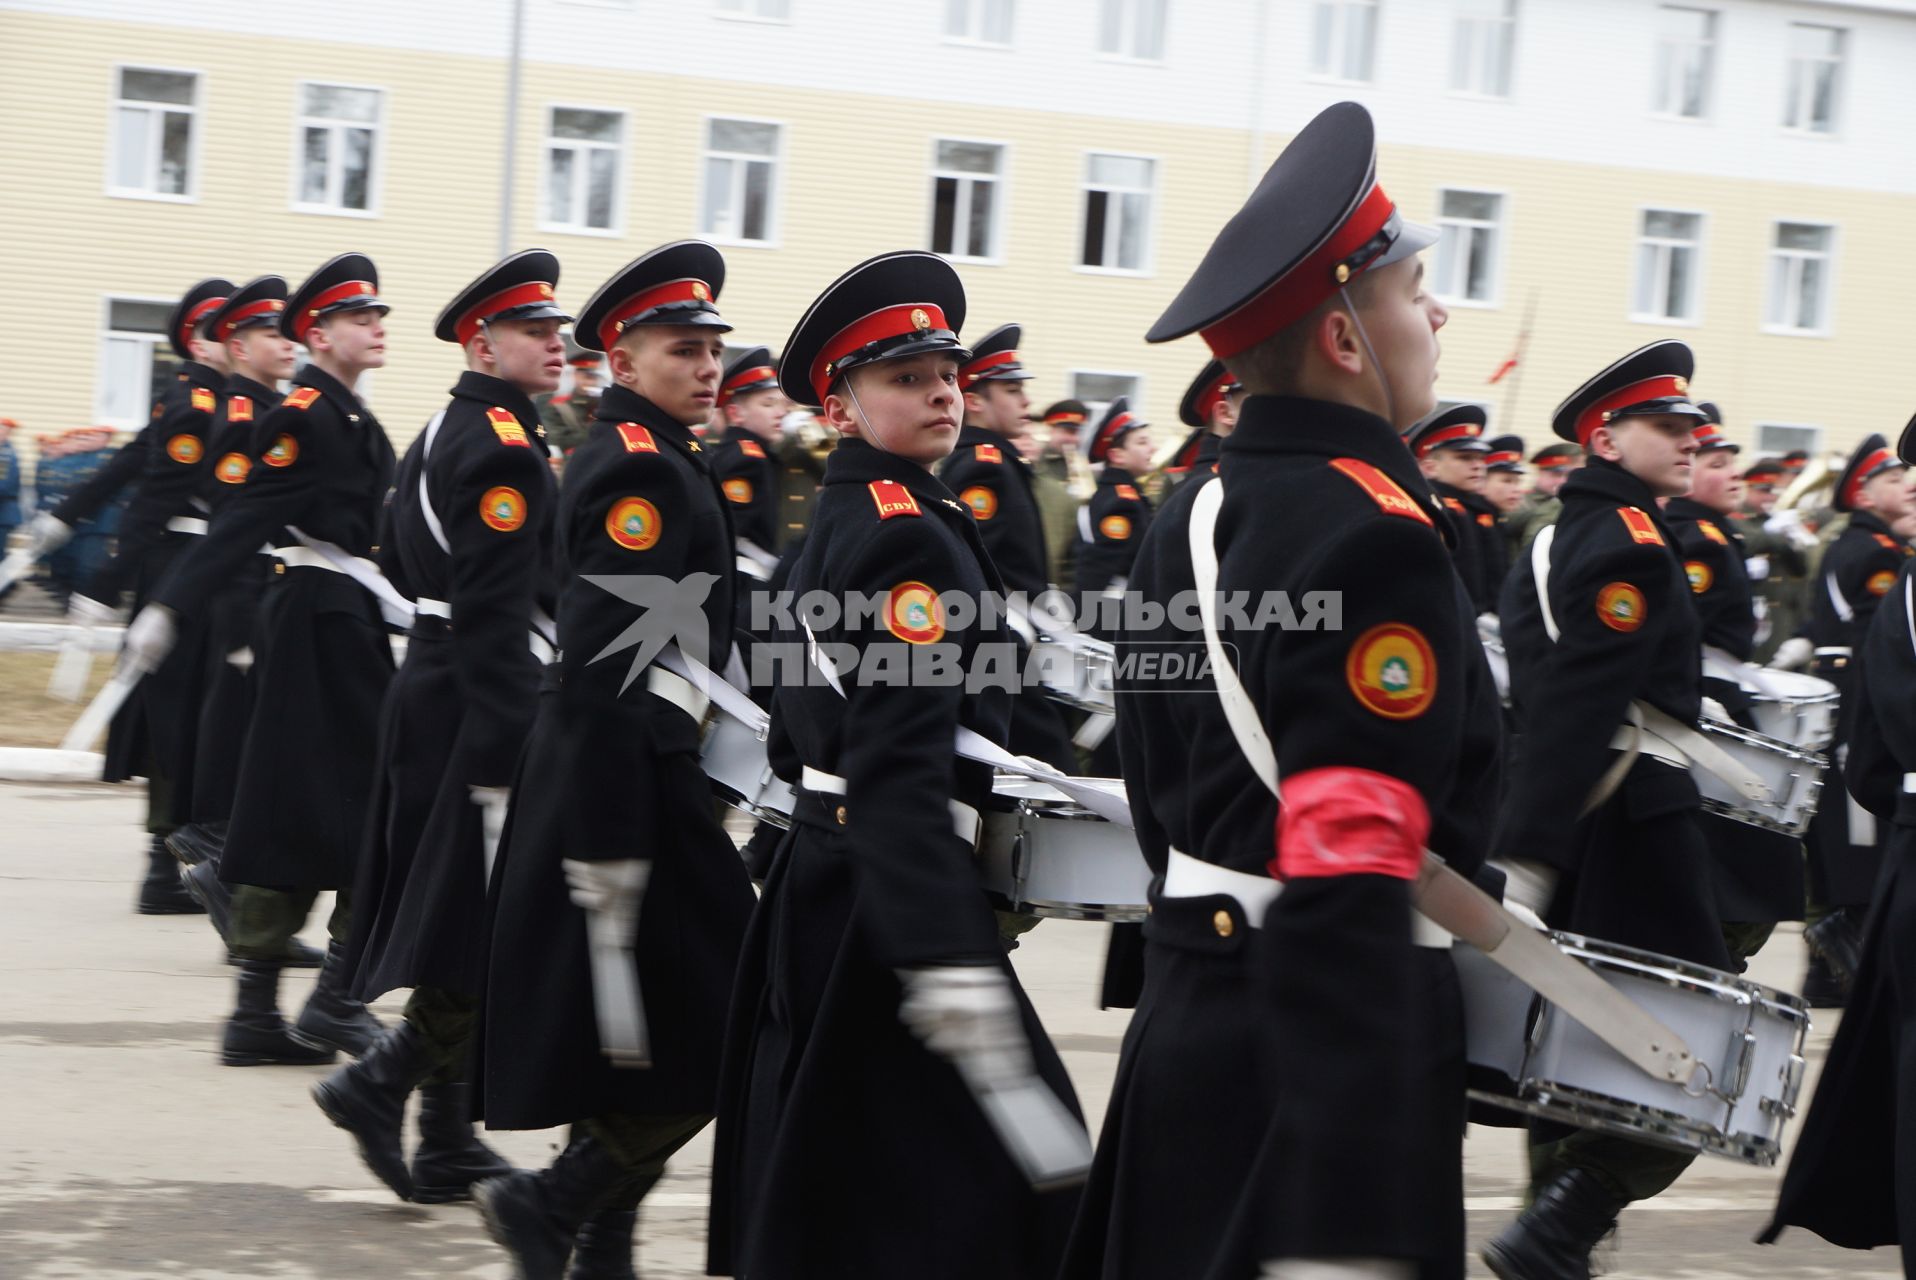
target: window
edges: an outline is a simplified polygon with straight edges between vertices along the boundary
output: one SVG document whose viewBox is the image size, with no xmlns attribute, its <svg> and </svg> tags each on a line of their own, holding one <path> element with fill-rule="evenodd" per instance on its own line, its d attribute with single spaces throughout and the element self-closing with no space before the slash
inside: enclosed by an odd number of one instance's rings
<svg viewBox="0 0 1916 1280">
<path fill-rule="evenodd" d="M 1835 228 L 1827 225 L 1779 221 L 1775 226 L 1771 258 L 1766 327 L 1777 332 L 1813 334 L 1826 333 L 1830 326 L 1830 298 L 1833 281 Z"/>
<path fill-rule="evenodd" d="M 544 226 L 552 230 L 579 232 L 611 232 L 616 231 L 624 112 L 554 106 L 549 112 L 545 184 L 546 202 Z"/>
<path fill-rule="evenodd" d="M 179 364 L 165 334 L 173 302 L 109 297 L 106 303 L 106 315 L 95 394 L 94 421 L 102 425 L 136 428 L 148 422 L 152 403 L 170 385 Z"/>
<path fill-rule="evenodd" d="M 1014 0 L 946 0 L 945 35 L 949 41 L 1004 46 L 1011 44 Z"/>
<path fill-rule="evenodd" d="M 1821 452 L 1823 428 L 1819 426 L 1795 424 L 1758 424 L 1756 428 L 1756 449 L 1758 453 L 1781 455 L 1800 450 L 1815 455 Z"/>
<path fill-rule="evenodd" d="M 118 72 L 110 190 L 115 194 L 184 199 L 193 198 L 193 159 L 198 76 L 193 73 L 122 67 Z"/>
<path fill-rule="evenodd" d="M 1312 32 L 1312 73 L 1317 76 L 1366 83 L 1372 79 L 1377 20 L 1377 0 L 1321 0 L 1314 5 Z"/>
<path fill-rule="evenodd" d="M 774 239 L 776 184 L 782 125 L 766 122 L 715 118 L 707 120 L 704 184 L 701 219 L 702 233 L 714 239 L 736 243 L 768 243 Z"/>
<path fill-rule="evenodd" d="M 300 107 L 296 206 L 305 210 L 339 212 L 371 212 L 374 201 L 374 187 L 384 95 L 382 90 L 319 84 L 299 85 Z"/>
<path fill-rule="evenodd" d="M 1654 111 L 1662 116 L 1703 120 L 1709 113 L 1713 76 L 1717 15 L 1714 11 L 1666 4 L 1659 10 L 1659 37 L 1656 66 Z"/>
<path fill-rule="evenodd" d="M 998 237 L 1005 148 L 1001 145 L 953 140 L 937 140 L 932 178 L 931 247 L 934 252 L 959 260 L 994 261 L 1000 256 Z"/>
<path fill-rule="evenodd" d="M 1835 132 L 1837 103 L 1847 34 L 1843 29 L 1817 25 L 1796 23 L 1790 26 L 1790 62 L 1783 124 L 1787 129 L 1815 133 Z"/>
<path fill-rule="evenodd" d="M 1514 55 L 1517 0 L 1457 0 L 1452 56 L 1451 87 L 1453 91 L 1489 97 L 1509 97 Z"/>
<path fill-rule="evenodd" d="M 1447 302 L 1494 304 L 1498 297 L 1503 196 L 1493 193 L 1447 189 L 1440 192 L 1438 224 L 1443 234 L 1438 247 L 1432 292 Z"/>
<path fill-rule="evenodd" d="M 1095 371 L 1074 371 L 1070 374 L 1068 398 L 1079 399 L 1086 404 L 1089 415 L 1085 428 L 1086 432 L 1096 424 L 1110 404 L 1119 397 L 1128 397 L 1135 412 L 1140 402 L 1142 380 L 1138 374 Z"/>
<path fill-rule="evenodd" d="M 1698 310 L 1697 301 L 1703 219 L 1700 214 L 1645 209 L 1641 218 L 1632 318 L 1640 320 L 1695 322 Z"/>
<path fill-rule="evenodd" d="M 790 0 L 718 0 L 718 12 L 725 16 L 784 22 L 790 19 Z"/>
<path fill-rule="evenodd" d="M 1144 272 L 1147 268 L 1155 168 L 1155 160 L 1140 157 L 1094 153 L 1086 156 L 1083 229 L 1080 266 L 1127 272 Z"/>
<path fill-rule="evenodd" d="M 1101 0 L 1101 13 L 1098 48 L 1101 54 L 1157 62 L 1163 59 L 1167 0 Z"/>
</svg>

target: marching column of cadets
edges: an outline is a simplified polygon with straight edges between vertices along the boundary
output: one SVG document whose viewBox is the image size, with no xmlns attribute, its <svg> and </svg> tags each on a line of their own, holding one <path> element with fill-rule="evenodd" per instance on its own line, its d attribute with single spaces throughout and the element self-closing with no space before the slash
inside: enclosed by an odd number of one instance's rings
<svg viewBox="0 0 1916 1280">
<path fill-rule="evenodd" d="M 1857 1000 L 1820 1092 L 1776 1217 L 1854 1248 L 1895 1241 L 1916 1189 L 1892 1187 L 1862 1209 L 1831 1191 L 1856 1147 L 1916 1157 L 1916 1123 L 1858 1123 L 1903 1034 L 1901 920 L 1908 688 L 1912 438 L 1869 437 L 1821 491 L 1794 457 L 1739 467 L 1716 406 L 1692 400 L 1689 348 L 1656 342 L 1599 371 L 1552 414 L 1553 444 L 1485 436 L 1486 407 L 1431 403 L 1441 306 L 1424 292 L 1419 254 L 1435 233 L 1402 220 L 1378 180 L 1370 115 L 1340 103 L 1287 146 L 1149 337 L 1200 336 L 1212 353 L 1179 404 L 1187 436 L 1162 455 L 1130 403 L 1030 405 L 1016 324 L 965 343 L 963 285 L 933 254 L 889 253 L 856 266 L 815 300 L 778 356 L 760 347 L 726 359 L 722 255 L 696 240 L 662 246 L 617 271 L 571 320 L 551 253 L 516 253 L 475 278 L 437 319 L 466 368 L 402 460 L 354 386 L 383 360 L 387 309 L 370 259 L 345 253 L 303 282 L 203 280 L 180 299 L 168 337 L 186 364 L 124 460 L 27 524 L 35 555 L 58 552 L 130 477 L 138 482 L 117 558 L 83 571 L 73 616 L 92 621 L 135 591 L 123 662 L 146 677 L 115 720 L 108 777 L 148 776 L 153 857 L 169 850 L 240 970 L 222 1055 L 228 1065 L 350 1061 L 314 1087 L 315 1101 L 400 1199 L 473 1199 L 522 1276 L 630 1277 L 637 1211 L 674 1151 L 717 1118 L 710 1273 L 796 1275 L 1435 1277 L 1462 1275 L 1463 1034 L 1448 941 L 1411 928 L 1408 892 L 1426 847 L 1552 924 L 1723 968 L 1742 965 L 1779 921 L 1811 917 L 1819 1001 Z M 952 754 L 960 727 L 1076 772 L 1064 715 L 1042 697 L 864 684 L 858 671 L 753 693 L 771 710 L 771 762 L 799 791 L 792 830 L 760 829 L 747 868 L 721 827 L 697 758 L 707 694 L 649 650 L 625 660 L 635 608 L 608 585 L 641 574 L 703 593 L 677 634 L 721 670 L 762 586 L 885 597 L 882 632 L 822 636 L 857 649 L 1012 642 L 1011 633 L 944 617 L 939 593 L 1078 591 L 1165 600 L 1197 582 L 1188 540 L 1213 518 L 1222 588 L 1345 591 L 1343 633 L 1242 634 L 1244 697 L 1272 740 L 1277 773 L 1189 746 L 1244 738 L 1214 691 L 1148 692 L 1120 674 L 1117 726 L 1081 763 L 1124 779 L 1153 882 L 1153 925 L 1114 935 L 1104 1003 L 1136 1008 L 1088 1183 L 1034 1187 L 978 1100 L 1034 1089 L 1079 1125 L 1071 1084 L 1006 956 L 1036 919 L 992 913 L 969 857 L 990 770 Z M 1648 752 L 1617 773 L 1612 733 L 1632 699 L 1693 727 L 1705 702 L 1739 716 L 1736 687 L 1699 676 L 1700 647 L 1816 670 L 1842 689 L 1835 796 L 1805 849 L 1704 815 L 1687 772 Z M 1532 1202 L 1484 1251 L 1503 1278 L 1581 1277 L 1624 1206 L 1667 1188 L 1690 1158 L 1608 1135 L 1532 1123 Z M 493 1128 L 572 1127 L 550 1168 L 515 1171 L 477 1138 L 474 1120 Z M 280 972 L 317 963 L 315 993 L 290 1024 L 276 1008 Z M 323 958 L 293 938 L 323 888 L 338 891 Z M 18 521 L 18 462 L 0 435 L 0 521 Z M 1500 709 L 1479 637 L 1508 648 L 1512 705 Z M 382 1027 L 363 1001 L 409 988 L 402 1021 Z M 141 910 L 192 909 L 174 902 L 150 870 Z M 419 1139 L 408 1159 L 401 1120 L 417 1090 Z M 386 635 L 403 624 L 409 647 L 395 677 Z M 296 343 L 310 356 L 281 402 Z M 1545 573 L 1531 548 L 1554 525 Z"/>
</svg>

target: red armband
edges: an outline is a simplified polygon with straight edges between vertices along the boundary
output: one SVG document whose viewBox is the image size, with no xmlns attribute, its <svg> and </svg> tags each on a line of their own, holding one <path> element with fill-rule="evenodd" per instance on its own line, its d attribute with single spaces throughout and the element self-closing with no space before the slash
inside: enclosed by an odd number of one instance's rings
<svg viewBox="0 0 1916 1280">
<path fill-rule="evenodd" d="M 1276 855 L 1269 868 L 1278 879 L 1374 874 L 1410 880 L 1418 875 L 1430 826 L 1429 810 L 1418 790 L 1401 780 L 1375 771 L 1348 767 L 1325 767 L 1284 779 L 1276 832 Z"/>
</svg>

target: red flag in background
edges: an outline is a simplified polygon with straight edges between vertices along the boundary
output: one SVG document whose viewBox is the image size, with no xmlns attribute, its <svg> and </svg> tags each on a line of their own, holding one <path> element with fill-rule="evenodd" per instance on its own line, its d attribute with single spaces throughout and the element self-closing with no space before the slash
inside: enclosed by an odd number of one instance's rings
<svg viewBox="0 0 1916 1280">
<path fill-rule="evenodd" d="M 1503 361 L 1487 380 L 1488 384 L 1495 385 L 1519 366 L 1521 355 L 1521 342 L 1510 356 Z"/>
</svg>

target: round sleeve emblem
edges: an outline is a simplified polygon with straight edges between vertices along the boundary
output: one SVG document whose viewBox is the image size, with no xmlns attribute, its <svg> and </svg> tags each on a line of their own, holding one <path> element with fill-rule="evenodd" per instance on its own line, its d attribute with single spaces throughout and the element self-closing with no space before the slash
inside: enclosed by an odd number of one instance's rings
<svg viewBox="0 0 1916 1280">
<path fill-rule="evenodd" d="M 240 484 L 245 482 L 253 465 L 251 459 L 245 454 L 235 451 L 224 455 L 215 463 L 215 475 L 220 482 L 228 484 Z"/>
<path fill-rule="evenodd" d="M 1099 531 L 1107 540 L 1118 541 L 1128 540 L 1131 533 L 1131 522 L 1127 517 L 1115 514 L 1104 517 L 1099 523 Z"/>
<path fill-rule="evenodd" d="M 1866 584 L 1867 589 L 1873 596 L 1882 596 L 1888 593 L 1895 583 L 1895 574 L 1887 570 L 1882 570 L 1870 576 Z"/>
<path fill-rule="evenodd" d="M 1438 681 L 1434 653 L 1420 630 L 1403 623 L 1385 623 L 1372 627 L 1361 635 L 1349 651 L 1346 663 L 1346 681 L 1360 705 L 1375 715 L 1399 721 L 1422 715 L 1434 701 Z"/>
<path fill-rule="evenodd" d="M 515 532 L 525 524 L 527 508 L 525 496 L 518 490 L 508 486 L 498 486 L 490 489 L 483 495 L 480 505 L 480 516 L 488 527 L 498 532 Z"/>
<path fill-rule="evenodd" d="M 633 496 L 619 499 L 609 509 L 605 523 L 606 531 L 613 541 L 625 549 L 639 551 L 648 550 L 657 543 L 662 531 L 662 522 L 657 508 L 645 499 Z"/>
<path fill-rule="evenodd" d="M 298 457 L 299 449 L 298 442 L 287 434 L 281 434 L 263 455 L 261 460 L 270 467 L 281 468 L 291 465 Z"/>
<path fill-rule="evenodd" d="M 886 620 L 888 629 L 898 638 L 913 644 L 934 644 L 946 634 L 942 606 L 936 593 L 927 584 L 917 581 L 909 581 L 893 587 L 889 593 Z"/>
<path fill-rule="evenodd" d="M 1691 591 L 1698 596 L 1707 592 L 1713 583 L 1713 573 L 1708 565 L 1699 561 L 1686 561 L 1684 567 Z"/>
<path fill-rule="evenodd" d="M 1599 620 L 1607 627 L 1621 633 L 1633 633 L 1641 627 L 1646 617 L 1645 600 L 1640 590 L 1628 582 L 1612 582 L 1602 587 L 1596 598 L 1596 610 Z"/>
<path fill-rule="evenodd" d="M 203 444 L 199 438 L 190 434 L 182 433 L 168 439 L 166 449 L 168 456 L 177 462 L 190 465 L 198 462 L 203 455 Z"/>
<path fill-rule="evenodd" d="M 723 481 L 722 489 L 729 501 L 735 504 L 749 504 L 753 497 L 753 490 L 749 478 L 735 477 Z"/>
<path fill-rule="evenodd" d="M 998 500 L 996 494 L 989 488 L 981 485 L 967 488 L 960 493 L 961 500 L 969 506 L 977 520 L 989 520 L 994 516 L 998 508 Z"/>
</svg>

